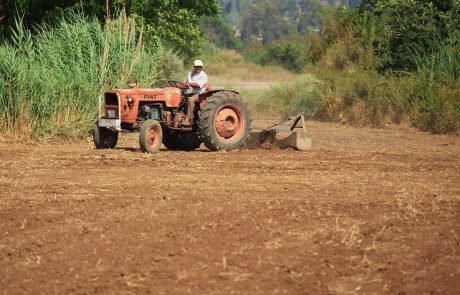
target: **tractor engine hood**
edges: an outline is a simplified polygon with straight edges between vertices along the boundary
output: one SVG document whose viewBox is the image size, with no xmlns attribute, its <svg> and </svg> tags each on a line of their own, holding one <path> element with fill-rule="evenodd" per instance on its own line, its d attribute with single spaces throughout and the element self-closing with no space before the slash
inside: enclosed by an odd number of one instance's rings
<svg viewBox="0 0 460 295">
<path fill-rule="evenodd" d="M 119 89 L 115 89 L 107 91 L 107 93 L 117 93 L 120 98 L 120 105 L 123 106 L 128 103 L 136 107 L 145 102 L 158 102 L 164 104 L 165 107 L 178 107 L 180 103 L 181 97 L 181 90 L 177 88 L 173 87 L 157 88 L 136 88 Z"/>
<path fill-rule="evenodd" d="M 134 124 L 137 120 L 137 118 L 140 108 L 146 105 L 158 105 L 163 108 L 178 108 L 180 104 L 182 96 L 182 93 L 180 89 L 174 87 L 158 88 L 142 88 L 132 87 L 134 88 L 120 89 L 114 89 L 106 91 L 104 95 L 104 111 L 107 119 L 116 118 L 122 121 L 120 123 L 129 124 Z"/>
</svg>

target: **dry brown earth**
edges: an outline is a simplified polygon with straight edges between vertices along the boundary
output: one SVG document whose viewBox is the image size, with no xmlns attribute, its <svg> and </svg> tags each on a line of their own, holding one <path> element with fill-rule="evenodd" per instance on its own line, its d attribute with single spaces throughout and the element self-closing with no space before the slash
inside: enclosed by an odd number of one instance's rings
<svg viewBox="0 0 460 295">
<path fill-rule="evenodd" d="M 451 136 L 435 136 L 410 130 L 353 128 L 340 125 L 308 122 L 307 126 L 313 140 L 313 150 L 306 152 L 273 149 L 245 150 L 230 152 L 208 152 L 204 149 L 192 152 L 175 152 L 164 150 L 154 155 L 143 154 L 138 150 L 135 135 L 124 135 L 116 150 L 95 150 L 90 140 L 78 143 L 36 144 L 0 143 L 0 289 L 3 294 L 89 294 L 149 293 L 158 294 L 457 294 L 460 289 L 459 226 L 460 198 L 460 138 Z"/>
</svg>

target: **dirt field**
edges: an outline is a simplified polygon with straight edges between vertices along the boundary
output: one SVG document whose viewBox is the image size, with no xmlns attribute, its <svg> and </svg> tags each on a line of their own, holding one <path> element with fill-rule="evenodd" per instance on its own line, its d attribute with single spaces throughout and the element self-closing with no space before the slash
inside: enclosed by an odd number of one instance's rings
<svg viewBox="0 0 460 295">
<path fill-rule="evenodd" d="M 155 155 L 142 154 L 138 149 L 136 136 L 124 135 L 116 150 L 95 150 L 89 137 L 87 142 L 43 145 L 0 142 L 0 290 L 5 294 L 50 294 L 54 293 L 103 294 L 370 294 L 458 294 L 460 287 L 460 141 L 459 137 L 435 136 L 408 130 L 355 128 L 338 125 L 307 122 L 314 148 L 308 152 L 275 149 L 245 150 L 233 152 L 209 152 L 204 149 L 192 152 L 173 152 L 165 150 Z"/>
</svg>

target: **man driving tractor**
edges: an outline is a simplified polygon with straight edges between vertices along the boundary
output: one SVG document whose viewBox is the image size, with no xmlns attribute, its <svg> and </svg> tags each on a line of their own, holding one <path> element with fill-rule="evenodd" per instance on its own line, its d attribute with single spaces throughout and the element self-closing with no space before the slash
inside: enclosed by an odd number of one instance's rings
<svg viewBox="0 0 460 295">
<path fill-rule="evenodd" d="M 96 123 L 93 128 L 93 140 L 97 149 L 111 149 L 116 147 L 119 133 L 123 131 L 132 132 L 139 132 L 139 144 L 141 151 L 149 153 L 157 153 L 163 144 L 169 150 L 195 150 L 202 144 L 212 151 L 225 150 L 234 150 L 243 146 L 249 137 L 251 121 L 249 108 L 238 92 L 231 90 L 218 89 L 210 90 L 207 76 L 203 70 L 203 61 L 195 60 L 193 64 L 193 68 L 188 74 L 184 81 L 168 80 L 168 86 L 161 88 L 138 88 L 134 84 L 125 89 L 108 89 L 100 98 L 99 115 Z M 194 127 L 183 128 L 182 123 L 190 127 L 193 123 Z M 194 112 L 199 105 L 200 112 Z"/>
<path fill-rule="evenodd" d="M 206 91 L 206 86 L 208 82 L 207 74 L 203 70 L 203 62 L 200 60 L 195 60 L 193 64 L 193 68 L 188 74 L 185 80 L 182 84 L 185 87 L 190 87 L 185 93 L 189 95 L 187 105 L 187 113 L 182 123 L 183 126 L 191 126 L 194 118 L 194 109 L 196 104 L 199 100 L 199 94 L 200 94 Z"/>
</svg>

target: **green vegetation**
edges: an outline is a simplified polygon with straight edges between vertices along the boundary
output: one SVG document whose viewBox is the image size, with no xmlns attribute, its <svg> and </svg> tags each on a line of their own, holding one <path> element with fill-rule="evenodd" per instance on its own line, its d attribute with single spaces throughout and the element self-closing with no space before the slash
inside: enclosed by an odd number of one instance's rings
<svg viewBox="0 0 460 295">
<path fill-rule="evenodd" d="M 325 15 L 321 36 L 298 36 L 284 37 L 277 41 L 266 45 L 249 45 L 244 53 L 246 58 L 262 65 L 279 65 L 295 72 L 311 72 L 321 81 L 316 84 L 316 96 L 314 107 L 314 117 L 321 119 L 367 125 L 380 126 L 390 123 L 402 123 L 435 133 L 460 133 L 460 0 L 446 1 L 410 0 L 395 1 L 364 0 L 359 9 L 335 8 Z M 297 99 L 286 89 L 274 97 L 272 103 L 275 105 L 277 97 L 291 96 L 293 105 Z M 291 104 L 285 101 L 285 110 L 291 109 Z M 269 97 L 271 90 L 264 95 Z"/>
<path fill-rule="evenodd" d="M 283 37 L 289 35 L 305 35 L 319 31 L 321 24 L 321 9 L 339 4 L 348 5 L 351 7 L 357 5 L 359 1 L 355 0 L 218 0 L 223 8 L 223 18 L 239 31 L 242 42 L 246 45 L 256 42 L 260 42 L 266 45 Z"/>
<path fill-rule="evenodd" d="M 438 133 L 453 133 L 458 132 L 460 119 L 459 82 L 454 82 L 448 85 L 442 85 L 431 79 L 428 73 L 421 73 L 399 77 L 395 76 L 384 76 L 374 72 L 361 70 L 345 74 L 337 71 L 334 77 L 331 71 L 317 71 L 318 78 L 323 81 L 320 88 L 320 94 L 317 101 L 318 111 L 314 114 L 317 118 L 329 121 L 346 122 L 357 124 L 379 126 L 392 123 L 412 125 L 422 130 Z"/>
<path fill-rule="evenodd" d="M 58 135 L 79 136 L 86 134 L 95 120 L 97 112 L 97 98 L 106 88 L 122 87 L 128 78 L 136 78 L 141 86 L 159 86 L 163 80 L 182 77 L 183 62 L 181 58 L 194 56 L 203 49 L 205 42 L 198 24 L 201 16 L 207 15 L 214 16 L 220 11 L 216 0 L 194 1 L 170 0 L 139 0 L 127 1 L 73 0 L 67 1 L 23 0 L 19 1 L 5 0 L 0 6 L 0 39 L 5 40 L 0 46 L 0 133 L 8 133 L 16 137 L 32 137 L 39 138 Z M 15 20 L 15 15 L 23 16 Z"/>
<path fill-rule="evenodd" d="M 148 48 L 142 46 L 142 37 L 137 37 L 135 22 L 122 17 L 107 22 L 103 28 L 96 19 L 89 19 L 76 14 L 67 19 L 63 19 L 53 28 L 42 26 L 34 36 L 17 21 L 13 42 L 7 42 L 0 46 L 0 132 L 14 134 L 21 137 L 38 137 L 59 135 L 72 136 L 80 136 L 87 133 L 96 118 L 98 102 L 97 98 L 105 89 L 115 87 L 124 87 L 126 79 L 136 78 L 141 86 L 152 86 L 160 84 L 162 79 L 173 78 L 182 68 L 182 62 L 174 53 L 160 45 Z"/>
<path fill-rule="evenodd" d="M 159 41 L 166 46 L 175 49 L 181 57 L 190 57 L 196 55 L 202 48 L 205 41 L 202 37 L 202 33 L 198 25 L 201 16 L 216 16 L 219 12 L 219 6 L 216 0 L 117 0 L 113 1 L 91 0 L 72 0 L 60 1 L 38 0 L 4 0 L 0 6 L 0 35 L 7 35 L 10 31 L 9 27 L 14 25 L 15 12 L 24 17 L 24 23 L 26 27 L 33 30 L 37 25 L 47 24 L 53 26 L 60 23 L 62 18 L 70 13 L 78 12 L 88 16 L 95 17 L 102 23 L 123 11 L 129 17 L 134 18 L 139 25 L 139 30 L 143 26 L 143 39 L 146 44 L 154 46 Z"/>
<path fill-rule="evenodd" d="M 217 51 L 217 49 L 222 48 L 237 50 L 239 50 L 242 48 L 242 44 L 240 40 L 236 37 L 234 32 L 231 27 L 227 24 L 219 17 L 211 17 L 207 16 L 202 18 L 201 23 L 201 27 L 205 36 L 206 40 L 212 44 L 207 51 Z"/>
<path fill-rule="evenodd" d="M 457 79 L 460 79 L 460 30 L 457 30 L 444 39 L 438 36 L 435 38 L 434 42 L 438 45 L 436 50 L 434 49 L 428 51 L 420 46 L 416 46 L 413 53 L 413 63 L 418 70 L 424 72 L 429 72 L 435 80 L 445 81 Z"/>
<path fill-rule="evenodd" d="M 306 77 L 296 82 L 288 84 L 282 84 L 272 87 L 266 94 L 267 101 L 272 105 L 274 109 L 282 113 L 282 115 L 286 117 L 298 114 L 299 110 L 303 110 L 306 116 L 313 116 L 317 111 L 317 106 L 318 90 L 317 84 L 319 81 L 312 77 Z"/>
<path fill-rule="evenodd" d="M 197 56 L 204 60 L 213 84 L 227 88 L 239 88 L 250 96 L 250 102 L 257 111 L 290 115 L 303 108 L 309 116 L 322 120 L 377 126 L 393 123 L 410 125 L 434 133 L 460 133 L 460 0 L 406 0 L 396 1 L 374 0 L 353 1 L 333 0 L 219 0 L 191 1 L 177 0 L 89 1 L 73 0 L 61 2 L 39 0 L 5 1 L 0 6 L 0 36 L 4 41 L 0 46 L 0 133 L 38 137 L 59 135 L 74 136 L 86 134 L 96 116 L 97 98 L 106 88 L 123 86 L 127 78 L 136 78 L 142 86 L 160 85 L 162 80 L 183 77 L 183 57 L 189 66 L 191 58 Z M 25 18 L 15 22 L 11 11 L 16 11 Z M 333 5 L 347 3 L 355 9 Z M 240 83 L 248 83 L 254 90 L 247 89 Z"/>
</svg>

